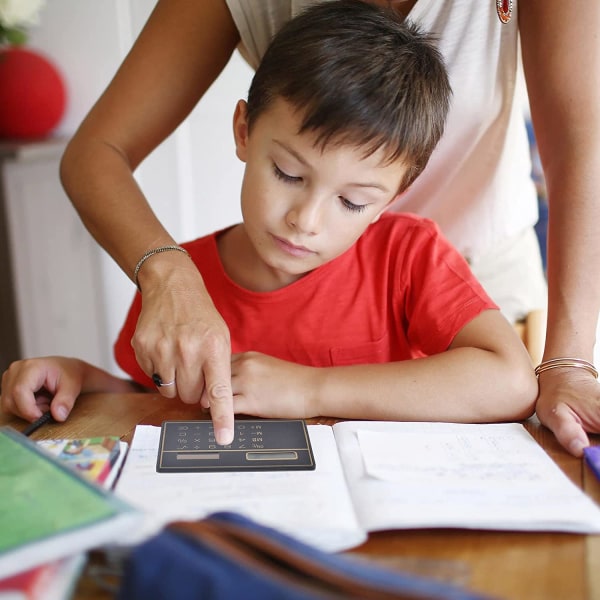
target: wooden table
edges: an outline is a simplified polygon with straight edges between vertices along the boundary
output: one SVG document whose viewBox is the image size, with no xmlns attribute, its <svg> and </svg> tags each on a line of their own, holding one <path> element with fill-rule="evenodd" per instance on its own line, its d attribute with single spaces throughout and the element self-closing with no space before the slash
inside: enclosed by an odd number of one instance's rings
<svg viewBox="0 0 600 600">
<path fill-rule="evenodd" d="M 524 533 L 454 530 L 410 530 L 372 533 L 367 542 L 352 551 L 393 567 L 457 583 L 470 589 L 497 598 L 521 600 L 591 600 L 600 599 L 600 536 L 553 533 Z M 92 394 L 80 398 L 67 422 L 63 424 L 46 425 L 32 435 L 32 439 L 65 438 L 105 435 L 118 435 L 124 440 L 130 442 L 137 424 L 160 425 L 163 420 L 206 418 L 197 405 L 191 406 L 163 398 L 157 394 Z M 600 503 L 600 484 L 582 460 L 571 456 L 559 446 L 551 432 L 533 420 L 526 423 L 526 427 L 572 481 Z M 84 574 L 75 595 L 76 600 L 104 600 L 111 597 Z M 22 429 L 26 424 L 18 418 L 0 415 L 0 424 Z M 600 444 L 600 436 L 593 436 L 593 443 Z"/>
</svg>

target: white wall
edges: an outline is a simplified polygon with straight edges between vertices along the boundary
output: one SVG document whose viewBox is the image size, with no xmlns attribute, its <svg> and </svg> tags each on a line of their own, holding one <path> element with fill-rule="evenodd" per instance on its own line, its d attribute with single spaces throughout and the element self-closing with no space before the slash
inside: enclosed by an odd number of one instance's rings
<svg viewBox="0 0 600 600">
<path fill-rule="evenodd" d="M 252 72 L 236 52 L 221 76 L 211 88 L 185 123 L 146 160 L 137 171 L 136 176 L 153 209 L 174 238 L 179 241 L 191 239 L 240 220 L 239 193 L 243 166 L 235 156 L 231 128 L 233 110 L 238 99 L 246 96 Z M 30 30 L 29 45 L 47 55 L 62 73 L 67 87 L 68 104 L 65 116 L 56 131 L 57 135 L 70 136 L 109 82 L 155 4 L 154 0 L 48 0 L 40 16 L 40 24 Z M 104 318 L 107 325 L 107 340 L 115 339 L 134 292 L 134 286 L 106 254 L 102 253 L 99 263 L 102 269 Z M 104 366 L 118 373 L 113 362 Z"/>
</svg>

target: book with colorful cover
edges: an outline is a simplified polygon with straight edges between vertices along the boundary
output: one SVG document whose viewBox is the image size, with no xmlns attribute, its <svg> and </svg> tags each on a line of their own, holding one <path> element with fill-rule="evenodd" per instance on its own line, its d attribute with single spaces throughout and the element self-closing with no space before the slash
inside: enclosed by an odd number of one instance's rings
<svg viewBox="0 0 600 600">
<path fill-rule="evenodd" d="M 96 438 L 44 440 L 38 441 L 36 446 L 48 454 L 60 459 L 60 463 L 79 474 L 83 479 L 99 483 L 105 488 L 111 488 L 127 453 L 128 445 L 115 436 L 105 436 Z M 85 564 L 85 553 L 80 551 L 71 555 L 37 565 L 25 571 L 21 571 L 0 580 L 0 600 L 57 600 L 70 597 L 76 582 Z M 2 549 L 0 549 L 0 563 L 2 560 Z M 0 480 L 6 474 L 0 473 Z M 27 440 L 27 444 L 31 445 L 31 441 Z"/>
<path fill-rule="evenodd" d="M 37 442 L 39 446 L 71 467 L 88 479 L 100 483 L 105 483 L 111 471 L 115 467 L 121 453 L 121 442 L 117 436 L 103 436 L 99 437 L 76 439 L 59 439 L 41 440 Z"/>
<path fill-rule="evenodd" d="M 11 576 L 0 581 L 0 600 L 64 600 L 71 597 L 79 577 L 85 565 L 85 554 L 80 553 L 76 555 L 57 560 Z"/>
</svg>

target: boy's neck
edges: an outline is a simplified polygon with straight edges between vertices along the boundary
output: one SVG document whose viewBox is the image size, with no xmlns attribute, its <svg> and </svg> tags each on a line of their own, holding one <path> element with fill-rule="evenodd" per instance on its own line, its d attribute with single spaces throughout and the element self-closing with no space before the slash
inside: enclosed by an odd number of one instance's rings
<svg viewBox="0 0 600 600">
<path fill-rule="evenodd" d="M 223 268 L 229 278 L 238 285 L 250 291 L 259 292 L 271 292 L 285 287 L 293 283 L 308 273 L 293 275 L 276 270 L 264 263 L 247 236 L 244 224 L 240 223 L 226 230 L 216 237 L 217 249 Z"/>
</svg>

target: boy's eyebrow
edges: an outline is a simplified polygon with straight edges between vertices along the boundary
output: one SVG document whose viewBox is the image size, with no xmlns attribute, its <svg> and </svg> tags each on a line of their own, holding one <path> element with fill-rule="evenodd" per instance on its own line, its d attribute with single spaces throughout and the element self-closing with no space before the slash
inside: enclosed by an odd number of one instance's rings
<svg viewBox="0 0 600 600">
<path fill-rule="evenodd" d="M 286 144 L 276 139 L 272 139 L 274 143 L 282 148 L 287 152 L 296 158 L 302 165 L 307 166 L 311 166 L 299 153 L 292 148 Z"/>
<path fill-rule="evenodd" d="M 371 188 L 379 190 L 385 193 L 389 193 L 390 191 L 387 187 L 375 182 L 357 182 L 347 184 L 352 187 L 367 188 Z"/>
<path fill-rule="evenodd" d="M 278 145 L 295 158 L 304 166 L 311 167 L 311 165 L 296 151 L 292 148 L 286 144 L 276 139 L 273 139 L 273 142 Z M 384 186 L 376 182 L 357 182 L 347 184 L 352 187 L 367 188 L 372 188 L 377 189 L 385 193 L 390 193 L 390 191 Z"/>
</svg>

